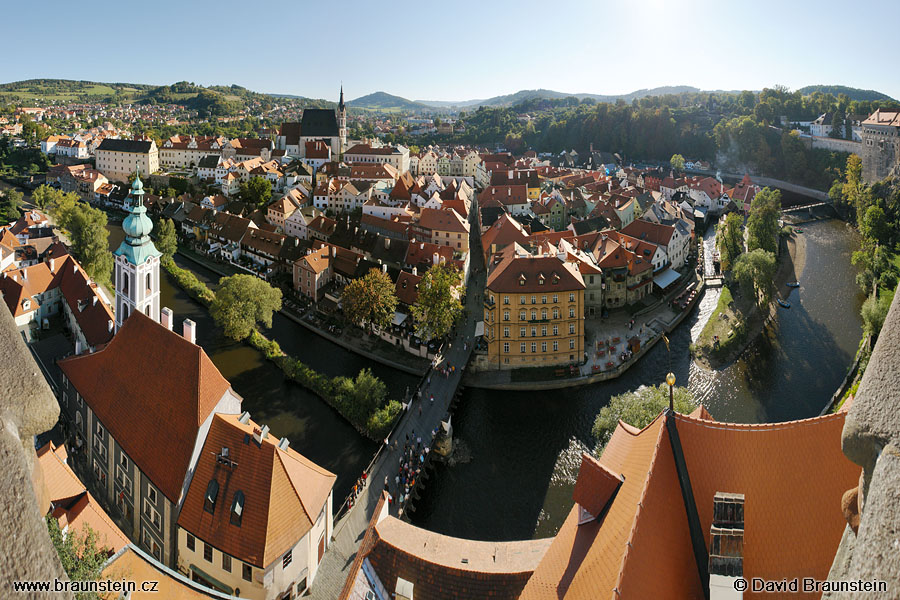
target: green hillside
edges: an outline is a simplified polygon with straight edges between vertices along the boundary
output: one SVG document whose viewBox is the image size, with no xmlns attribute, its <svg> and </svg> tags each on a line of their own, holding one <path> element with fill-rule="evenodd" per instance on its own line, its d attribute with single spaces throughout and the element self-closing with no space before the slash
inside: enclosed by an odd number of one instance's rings
<svg viewBox="0 0 900 600">
<path fill-rule="evenodd" d="M 895 99 L 883 93 L 873 90 L 869 90 L 837 85 L 811 85 L 799 89 L 798 91 L 805 96 L 817 91 L 827 94 L 831 94 L 836 97 L 840 94 L 846 94 L 851 100 L 864 101 L 894 101 Z"/>
</svg>

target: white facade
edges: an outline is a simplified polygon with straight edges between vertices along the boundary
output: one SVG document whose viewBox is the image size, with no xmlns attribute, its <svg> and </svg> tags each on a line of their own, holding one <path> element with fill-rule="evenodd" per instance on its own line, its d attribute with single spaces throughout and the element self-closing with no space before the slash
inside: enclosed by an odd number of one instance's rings
<svg viewBox="0 0 900 600">
<path fill-rule="evenodd" d="M 115 309 L 116 323 L 116 330 L 120 329 L 125 319 L 135 311 L 140 311 L 155 321 L 159 321 L 160 308 L 159 291 L 159 257 L 148 257 L 146 262 L 139 265 L 133 265 L 123 256 L 117 256 L 115 261 L 114 274 L 114 282 L 116 293 L 116 305 Z"/>
</svg>

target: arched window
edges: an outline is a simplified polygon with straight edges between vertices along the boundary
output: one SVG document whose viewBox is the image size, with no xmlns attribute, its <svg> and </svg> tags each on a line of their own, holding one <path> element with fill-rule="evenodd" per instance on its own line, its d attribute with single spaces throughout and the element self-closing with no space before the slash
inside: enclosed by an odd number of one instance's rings
<svg viewBox="0 0 900 600">
<path fill-rule="evenodd" d="M 152 273 L 147 273 L 146 278 L 146 289 L 148 292 L 153 289 L 152 288 Z"/>
<path fill-rule="evenodd" d="M 123 271 L 122 274 L 123 279 L 122 284 L 122 292 L 127 295 L 129 291 L 129 277 L 128 273 Z"/>
<path fill-rule="evenodd" d="M 216 479 L 212 479 L 209 483 L 206 491 L 204 503 L 204 510 L 210 513 L 214 513 L 218 493 L 219 489 L 219 485 Z"/>
</svg>

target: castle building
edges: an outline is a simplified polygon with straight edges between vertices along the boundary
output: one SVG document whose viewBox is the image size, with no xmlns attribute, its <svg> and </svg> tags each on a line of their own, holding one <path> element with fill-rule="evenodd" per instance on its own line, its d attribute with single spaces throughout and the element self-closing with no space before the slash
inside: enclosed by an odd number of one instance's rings
<svg viewBox="0 0 900 600">
<path fill-rule="evenodd" d="M 130 193 L 132 197 L 130 213 L 123 223 L 125 238 L 115 253 L 114 280 L 116 295 L 115 326 L 117 332 L 131 313 L 141 312 L 158 323 L 160 314 L 159 295 L 159 266 L 162 253 L 157 250 L 150 239 L 149 235 L 153 227 L 151 220 L 146 216 L 146 208 L 143 204 L 143 186 L 138 173 Z"/>
<path fill-rule="evenodd" d="M 900 165 L 900 111 L 888 111 L 879 109 L 862 122 L 862 150 L 863 178 L 865 182 L 871 184 L 888 176 L 891 170 Z"/>
</svg>

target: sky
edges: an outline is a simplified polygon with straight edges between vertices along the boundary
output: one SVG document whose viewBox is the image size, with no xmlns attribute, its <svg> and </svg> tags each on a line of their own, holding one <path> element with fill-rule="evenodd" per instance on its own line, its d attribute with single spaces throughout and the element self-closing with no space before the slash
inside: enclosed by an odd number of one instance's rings
<svg viewBox="0 0 900 600">
<path fill-rule="evenodd" d="M 203 85 L 240 85 L 253 90 L 336 100 L 342 83 L 347 101 L 379 90 L 414 100 L 458 100 L 481 99 L 525 89 L 545 88 L 568 93 L 620 94 L 667 85 L 690 85 L 706 90 L 757 90 L 779 84 L 795 89 L 812 84 L 835 84 L 877 90 L 900 99 L 900 76 L 891 64 L 896 58 L 897 38 L 892 32 L 897 0 L 857 0 L 850 6 L 843 0 L 564 0 L 426 1 L 286 0 L 264 3 L 226 0 L 82 1 L 8 2 L 3 8 L 4 30 L 4 60 L 0 61 L 0 83 L 41 77 L 164 85 L 184 80 Z M 885 30 L 877 32 L 882 14 Z"/>
</svg>

